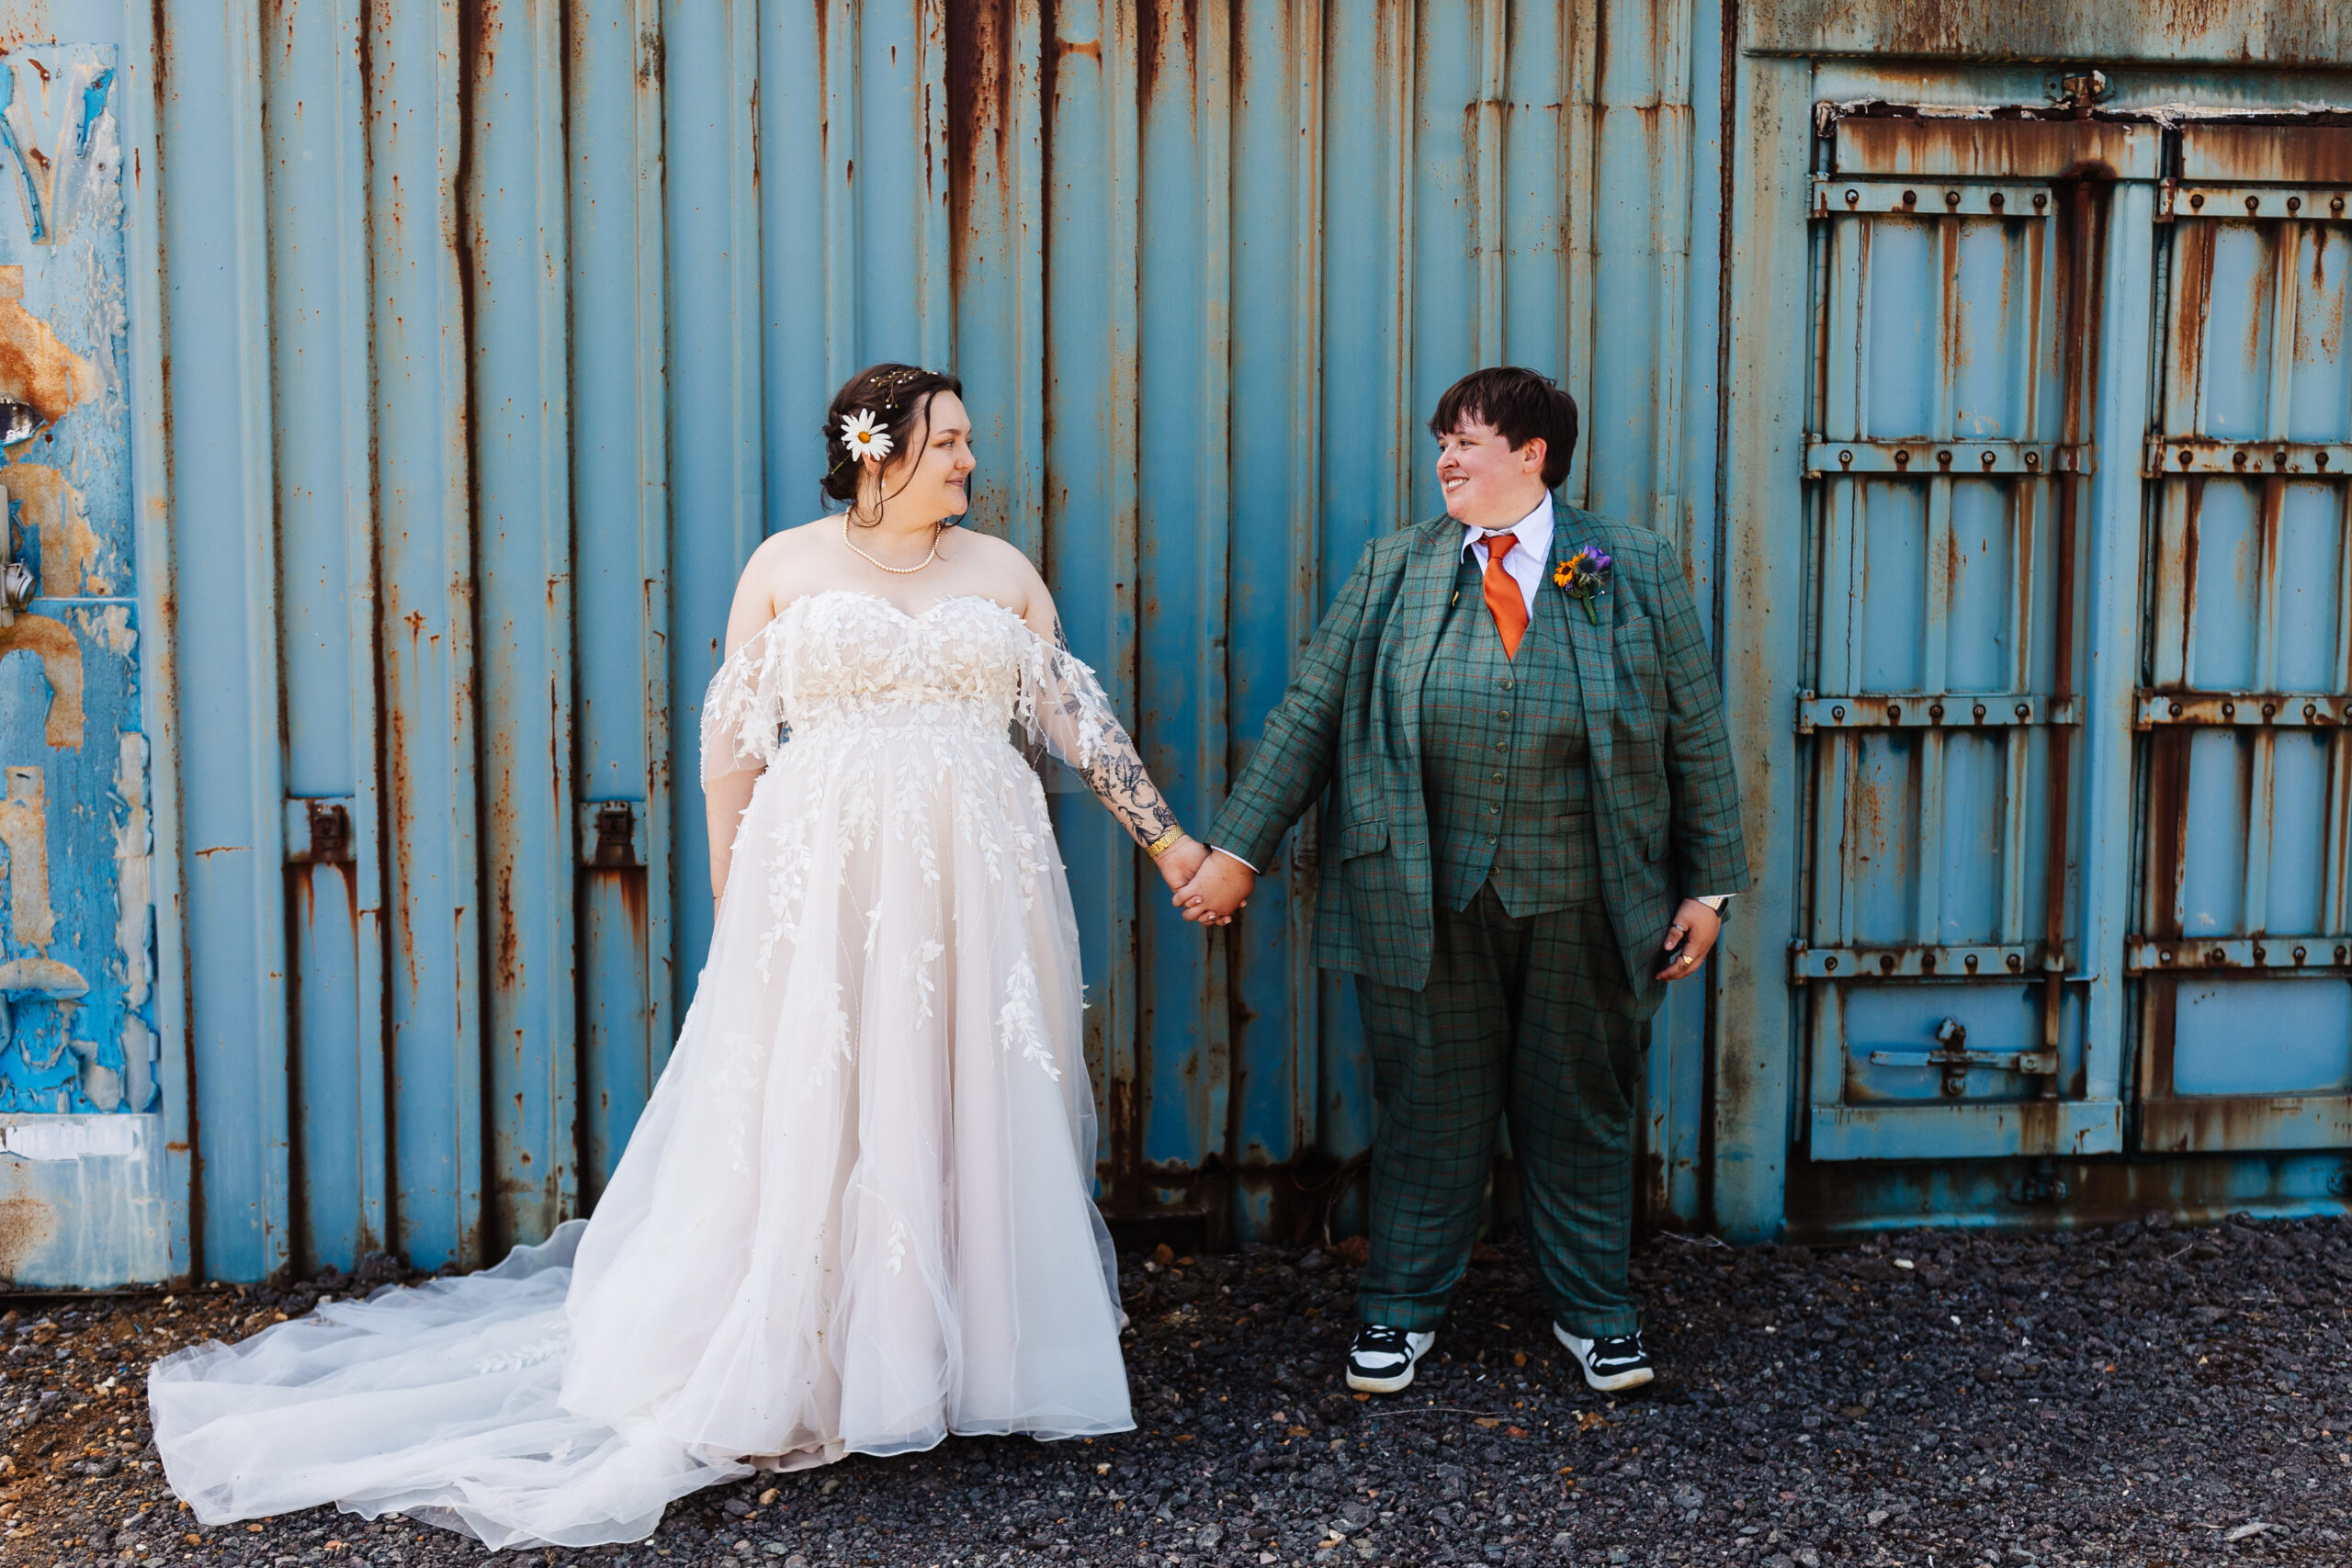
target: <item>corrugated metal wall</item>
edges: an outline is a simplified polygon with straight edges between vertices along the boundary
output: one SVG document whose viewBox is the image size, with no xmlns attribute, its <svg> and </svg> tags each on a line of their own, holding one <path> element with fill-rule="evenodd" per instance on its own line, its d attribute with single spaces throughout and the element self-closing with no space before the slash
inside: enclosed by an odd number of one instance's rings
<svg viewBox="0 0 2352 1568">
<path fill-rule="evenodd" d="M 668 1052 L 710 924 L 694 735 L 735 573 L 763 535 L 817 513 L 818 411 L 848 373 L 884 356 L 953 367 L 971 389 L 984 464 L 974 521 L 1030 550 L 1190 822 L 1204 820 L 1363 539 L 1437 509 L 1418 420 L 1463 369 L 1508 359 L 1558 374 L 1587 412 L 1570 500 L 1666 531 L 1717 618 L 1758 877 L 1704 981 L 1678 987 L 1650 1053 L 1650 1209 L 1744 1238 L 1919 1222 L 2059 1224 L 2138 1207 L 2312 1209 L 2352 1195 L 2351 760 L 2333 718 L 2351 696 L 2343 274 L 2352 13 L 2320 0 L 2113 0 L 2067 12 L 2017 0 L 282 0 L 155 8 L 121 0 L 28 0 L 0 20 L 0 69 L 115 62 L 122 175 L 120 321 L 72 320 L 30 249 L 26 297 L 79 353 L 120 354 L 97 536 L 132 559 L 107 585 L 139 635 L 91 741 L 72 757 L 32 719 L 34 660 L 0 666 L 11 816 L 78 850 L 57 940 L 120 950 L 114 1006 L 157 1036 L 153 1107 L 0 1108 L 0 1279 L 85 1286 L 190 1271 L 241 1280 L 392 1246 L 422 1264 L 481 1261 L 593 1203 Z M 1344 983 L 1306 964 L 1313 825 L 1229 931 L 1185 927 L 1104 815 L 1058 801 L 1087 957 L 1106 1208 L 1265 1235 L 1357 1218 L 1347 1164 L 1370 1136 L 1369 1083 Z M 76 1001 L 17 998 L 29 1041 L 65 1039 Z M 152 866 L 153 988 L 132 996 Z M 78 781 L 29 805 L 28 766 Z"/>
<path fill-rule="evenodd" d="M 709 931 L 694 734 L 736 571 L 761 536 L 820 511 L 818 413 L 840 379 L 881 357 L 952 366 L 970 388 L 983 466 L 974 524 L 1012 537 L 1046 567 L 1078 650 L 1104 674 L 1188 821 L 1203 824 L 1363 541 L 1438 506 L 1417 421 L 1457 374 L 1506 358 L 1558 374 L 1592 412 L 1572 497 L 1674 531 L 1711 591 L 1714 268 L 1713 186 L 1694 178 L 1718 29 L 1712 11 L 1629 5 L 1025 3 L 277 4 L 176 17 L 164 40 L 182 761 L 187 789 L 193 1265 L 234 1279 L 391 1246 L 422 1263 L 481 1260 L 592 1203 L 662 1061 Z M 1108 818 L 1081 798 L 1059 805 L 1092 992 L 1089 1048 L 1104 1109 L 1103 1201 L 1114 1214 L 1188 1213 L 1265 1235 L 1316 1213 L 1325 1173 L 1369 1135 L 1366 1073 L 1340 984 L 1306 963 L 1312 832 L 1229 934 L 1182 925 Z M 1656 1181 L 1694 1210 L 1701 998 L 1661 1035 Z"/>
</svg>

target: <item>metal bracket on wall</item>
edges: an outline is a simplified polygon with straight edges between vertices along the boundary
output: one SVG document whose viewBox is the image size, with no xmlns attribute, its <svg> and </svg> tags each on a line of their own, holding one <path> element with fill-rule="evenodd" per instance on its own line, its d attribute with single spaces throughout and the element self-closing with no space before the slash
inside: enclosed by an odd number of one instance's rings
<svg viewBox="0 0 2352 1568">
<path fill-rule="evenodd" d="M 1934 216 L 2043 218 L 2052 213 L 2052 192 L 2047 186 L 1961 181 L 1928 177 L 1900 178 L 1818 175 L 1815 177 L 1813 212 L 1817 217 L 1849 213 Z"/>
<path fill-rule="evenodd" d="M 287 863 L 315 864 L 352 864 L 355 857 L 351 828 L 351 796 L 301 797 L 286 798 L 284 838 Z"/>
<path fill-rule="evenodd" d="M 2332 478 L 2352 478 L 2352 443 L 2265 441 L 2252 442 L 2200 437 L 2156 437 L 2149 439 L 2143 456 L 2143 477 L 2159 477 L 2172 472 L 2192 476 L 2215 475 L 2249 478 L 2273 475 Z"/>
<path fill-rule="evenodd" d="M 1823 695 L 1806 690 L 1799 694 L 1795 728 L 1802 735 L 1821 729 L 1884 728 L 1986 728 L 2010 726 L 2072 725 L 2079 720 L 2075 699 L 2029 693 L 1926 693 Z"/>
<path fill-rule="evenodd" d="M 1800 941 L 1791 943 L 1791 977 L 1793 982 L 1895 979 L 1961 979 L 2064 973 L 2067 966 L 2065 953 L 2049 954 L 2043 942 L 2012 945 L 1942 946 L 1898 944 L 1834 948 L 1812 946 Z"/>
<path fill-rule="evenodd" d="M 2151 938 L 2136 934 L 2126 937 L 2126 974 L 2138 975 L 2189 971 L 2242 970 L 2274 971 L 2327 971 L 2352 968 L 2352 935 L 2320 935 L 2245 938 Z"/>
<path fill-rule="evenodd" d="M 2342 694 L 2275 692 L 2215 692 L 2142 689 L 2135 694 L 2133 728 L 2145 730 L 2160 727 L 2335 728 L 2352 723 L 2352 698 Z"/>
<path fill-rule="evenodd" d="M 624 799 L 580 802 L 578 809 L 578 856 L 581 865 L 603 869 L 641 867 L 648 863 L 645 819 L 639 801 Z"/>
<path fill-rule="evenodd" d="M 1888 474 L 1916 478 L 1949 478 L 2091 473 L 2097 471 L 2096 448 L 2092 444 L 2035 443 L 2002 440 L 1897 440 L 1856 437 L 1833 440 L 1809 440 L 1804 448 L 1804 478 L 1815 479 L 1848 474 Z"/>
<path fill-rule="evenodd" d="M 2163 186 L 2158 215 L 2159 221 L 2194 218 L 2244 221 L 2251 220 L 2352 221 L 2352 192 L 2306 186 L 2222 186 L 2166 181 Z"/>
</svg>

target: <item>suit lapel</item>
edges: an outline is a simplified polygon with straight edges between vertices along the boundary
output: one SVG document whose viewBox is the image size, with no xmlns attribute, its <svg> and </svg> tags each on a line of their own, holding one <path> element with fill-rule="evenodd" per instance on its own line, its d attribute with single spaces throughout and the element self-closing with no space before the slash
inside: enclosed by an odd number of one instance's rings
<svg viewBox="0 0 2352 1568">
<path fill-rule="evenodd" d="M 1565 629 L 1586 715 L 1587 745 L 1596 783 L 1608 778 L 1611 764 L 1611 718 L 1614 703 L 1614 662 L 1611 637 L 1614 589 L 1591 603 L 1593 615 L 1588 616 L 1586 604 L 1570 597 L 1555 581 L 1568 559 L 1591 540 L 1581 537 L 1584 513 L 1559 506 L 1555 508 L 1551 571 L 1536 594 L 1539 607 L 1549 598 L 1552 611 Z"/>
<path fill-rule="evenodd" d="M 1424 527 L 1426 537 L 1416 545 L 1408 571 L 1400 605 L 1401 618 L 1390 671 L 1396 692 L 1396 709 L 1403 722 L 1402 755 L 1418 760 L 1419 755 L 1421 696 L 1425 677 L 1439 639 L 1456 578 L 1463 536 L 1460 525 L 1443 517 Z"/>
</svg>

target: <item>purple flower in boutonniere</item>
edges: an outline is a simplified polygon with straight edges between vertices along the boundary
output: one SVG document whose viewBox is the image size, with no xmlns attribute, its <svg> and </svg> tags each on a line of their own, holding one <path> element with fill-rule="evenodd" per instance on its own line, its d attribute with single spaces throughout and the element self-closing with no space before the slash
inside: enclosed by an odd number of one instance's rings
<svg viewBox="0 0 2352 1568">
<path fill-rule="evenodd" d="M 1581 603 L 1590 622 L 1597 624 L 1599 618 L 1592 601 L 1607 592 L 1607 575 L 1613 563 L 1612 557 L 1597 547 L 1588 545 L 1556 568 L 1553 580 L 1569 597 Z"/>
</svg>

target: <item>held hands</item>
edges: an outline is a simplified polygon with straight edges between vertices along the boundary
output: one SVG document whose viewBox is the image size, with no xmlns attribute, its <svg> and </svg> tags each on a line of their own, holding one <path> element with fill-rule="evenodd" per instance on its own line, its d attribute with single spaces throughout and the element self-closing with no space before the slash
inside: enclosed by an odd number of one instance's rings
<svg viewBox="0 0 2352 1568">
<path fill-rule="evenodd" d="M 1721 916 L 1705 905 L 1690 898 L 1682 899 L 1660 945 L 1668 956 L 1656 977 L 1671 982 L 1696 973 L 1717 941 L 1722 924 Z"/>
<path fill-rule="evenodd" d="M 1210 852 L 1206 845 L 1187 835 L 1157 857 L 1153 863 L 1171 890 L 1180 889 L 1195 875 Z"/>
<path fill-rule="evenodd" d="M 1185 911 L 1184 919 L 1204 924 L 1229 924 L 1234 911 L 1243 905 L 1255 881 L 1254 874 L 1230 857 L 1216 855 L 1198 840 L 1187 836 L 1157 856 L 1153 863 L 1173 893 L 1172 903 Z"/>
<path fill-rule="evenodd" d="M 1230 855 L 1210 852 L 1195 874 L 1176 892 L 1172 901 L 1187 920 L 1205 925 L 1229 925 L 1236 912 L 1246 905 L 1257 875 Z"/>
</svg>

